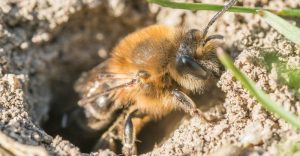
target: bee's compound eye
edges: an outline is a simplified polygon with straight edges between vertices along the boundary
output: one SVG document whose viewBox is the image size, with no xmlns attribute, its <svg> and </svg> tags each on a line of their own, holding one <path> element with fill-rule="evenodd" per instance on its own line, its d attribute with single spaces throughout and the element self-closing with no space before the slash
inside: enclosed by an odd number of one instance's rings
<svg viewBox="0 0 300 156">
<path fill-rule="evenodd" d="M 191 57 L 187 55 L 181 55 L 176 58 L 176 68 L 179 73 L 184 74 L 190 74 L 197 77 L 204 79 L 206 79 L 208 75 L 204 67 L 203 67 L 198 63 Z"/>
</svg>

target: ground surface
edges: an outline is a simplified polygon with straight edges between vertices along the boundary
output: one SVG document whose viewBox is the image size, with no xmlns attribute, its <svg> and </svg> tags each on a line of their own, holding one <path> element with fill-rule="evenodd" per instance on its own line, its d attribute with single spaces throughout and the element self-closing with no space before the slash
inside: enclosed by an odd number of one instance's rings
<svg viewBox="0 0 300 156">
<path fill-rule="evenodd" d="M 73 89 L 74 82 L 82 72 L 91 68 L 106 58 L 115 43 L 125 35 L 141 27 L 156 23 L 202 29 L 215 12 L 196 12 L 161 8 L 156 5 L 148 5 L 145 1 L 133 0 L 67 0 L 63 1 L 49 0 L 5 0 L 0 2 L 0 145 L 0 153 L 33 155 L 37 153 L 41 155 L 81 155 L 79 148 L 67 141 L 70 140 L 76 144 L 80 145 L 78 137 L 89 137 L 81 133 L 77 134 L 77 137 L 67 136 L 63 139 L 55 134 L 63 134 L 72 132 L 57 122 L 63 118 L 63 114 L 73 109 L 77 99 Z M 213 123 L 205 123 L 197 118 L 184 118 L 177 129 L 166 138 L 164 142 L 144 155 L 212 155 L 253 154 L 276 155 L 289 149 L 290 145 L 299 140 L 300 136 L 291 126 L 267 113 L 241 87 L 228 72 L 225 72 L 218 83 L 226 98 L 219 98 L 220 88 L 207 94 L 210 100 L 198 100 L 203 105 L 215 106 L 207 108 L 207 113 L 217 116 L 219 120 Z M 262 63 L 264 52 L 275 52 L 292 66 L 299 66 L 299 60 L 300 50 L 294 45 L 272 29 L 256 15 L 236 14 L 228 13 L 211 28 L 211 33 L 218 33 L 225 36 L 224 46 L 236 59 L 235 63 L 263 88 L 272 98 L 282 104 L 285 109 L 300 114 L 300 102 L 293 90 L 277 81 L 276 65 L 268 69 Z M 300 8 L 300 2 L 296 0 L 283 1 L 277 0 L 272 1 L 264 0 L 259 1 L 245 0 L 238 5 L 257 6 L 279 9 L 285 7 Z M 90 153 L 94 155 L 116 155 L 112 152 L 107 150 Z M 223 0 L 213 1 L 223 5 Z M 289 19 L 293 21 L 299 21 L 299 19 Z"/>
</svg>

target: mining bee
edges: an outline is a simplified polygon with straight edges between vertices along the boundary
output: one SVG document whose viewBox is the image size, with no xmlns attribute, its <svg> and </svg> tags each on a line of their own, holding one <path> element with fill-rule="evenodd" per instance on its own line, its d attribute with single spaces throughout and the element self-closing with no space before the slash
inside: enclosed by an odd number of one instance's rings
<svg viewBox="0 0 300 156">
<path fill-rule="evenodd" d="M 97 129 L 102 129 L 109 127 L 107 131 L 102 135 L 96 147 L 115 149 L 114 140 L 121 140 L 123 145 L 122 152 L 126 155 L 131 155 L 136 154 L 135 139 L 136 135 L 147 122 L 161 118 L 173 110 L 178 108 L 193 116 L 198 115 L 205 120 L 209 120 L 202 111 L 199 110 L 189 96 L 191 94 L 200 94 L 208 88 L 212 82 L 220 76 L 222 67 L 216 57 L 215 50 L 219 45 L 218 39 L 223 39 L 222 35 L 215 35 L 207 36 L 208 30 L 212 24 L 230 8 L 238 0 L 231 0 L 228 4 L 211 19 L 203 31 L 193 29 L 187 30 L 183 28 L 179 28 L 161 25 L 153 25 L 134 32 L 122 39 L 113 50 L 109 59 L 94 68 L 90 71 L 83 74 L 76 84 L 75 89 L 80 95 L 79 105 L 84 108 L 86 116 L 95 124 L 90 125 Z"/>
</svg>

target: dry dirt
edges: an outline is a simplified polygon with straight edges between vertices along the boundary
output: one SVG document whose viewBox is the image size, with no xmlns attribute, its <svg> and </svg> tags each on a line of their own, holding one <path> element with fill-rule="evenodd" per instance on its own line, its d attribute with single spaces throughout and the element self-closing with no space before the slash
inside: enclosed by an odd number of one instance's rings
<svg viewBox="0 0 300 156">
<path fill-rule="evenodd" d="M 77 97 L 73 89 L 74 82 L 82 72 L 86 71 L 105 59 L 112 48 L 123 36 L 139 28 L 156 23 L 202 29 L 215 12 L 200 11 L 196 12 L 164 8 L 138 0 L 67 0 L 63 1 L 53 0 L 0 0 L 0 134 L 0 154 L 7 155 L 88 155 L 80 152 L 89 152 L 91 142 L 95 141 L 95 132 L 86 133 L 80 129 L 68 128 L 62 122 L 68 113 L 77 109 L 76 103 Z M 145 155 L 276 155 L 286 152 L 292 144 L 300 140 L 300 135 L 290 125 L 266 112 L 233 78 L 230 73 L 225 72 L 218 83 L 219 87 L 201 97 L 209 96 L 211 100 L 198 100 L 201 105 L 214 106 L 206 109 L 207 113 L 220 118 L 217 122 L 205 123 L 196 117 L 186 117 L 181 120 L 179 127 L 171 133 L 151 151 L 146 151 Z M 268 71 L 261 61 L 265 52 L 277 52 L 281 59 L 287 60 L 291 65 L 299 66 L 300 49 L 272 29 L 256 15 L 227 13 L 212 27 L 211 32 L 225 35 L 224 47 L 236 58 L 235 63 L 273 98 L 286 109 L 300 115 L 300 100 L 296 98 L 295 91 L 277 81 L 276 70 Z M 275 0 L 271 1 L 265 0 L 255 1 L 245 0 L 237 5 L 260 6 L 278 9 L 286 7 L 299 8 L 300 4 L 299 0 Z M 89 155 L 117 155 L 109 150 L 100 150 Z M 299 26 L 299 19 L 289 19 L 294 23 Z M 223 98 L 218 97 L 221 90 L 225 93 Z M 223 0 L 218 0 L 213 3 L 223 4 Z M 151 136 L 156 134 L 150 132 L 145 134 Z M 201 0 L 207 2 L 212 0 Z"/>
</svg>

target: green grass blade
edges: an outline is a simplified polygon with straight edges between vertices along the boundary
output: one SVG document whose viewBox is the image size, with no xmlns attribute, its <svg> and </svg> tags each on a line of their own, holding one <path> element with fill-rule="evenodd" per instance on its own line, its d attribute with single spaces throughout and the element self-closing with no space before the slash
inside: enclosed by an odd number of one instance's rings
<svg viewBox="0 0 300 156">
<path fill-rule="evenodd" d="M 300 9 L 284 9 L 282 10 L 277 12 L 276 14 L 282 16 L 296 16 L 300 17 Z"/>
<path fill-rule="evenodd" d="M 285 110 L 279 105 L 268 97 L 266 93 L 259 88 L 261 87 L 256 86 L 256 84 L 234 65 L 232 60 L 223 50 L 219 48 L 217 51 L 218 57 L 224 66 L 230 71 L 237 80 L 239 80 L 243 87 L 247 89 L 251 95 L 255 97 L 258 102 L 266 109 L 271 112 L 277 115 L 288 123 L 292 125 L 300 131 L 300 118 L 299 118 L 293 114 Z"/>
<path fill-rule="evenodd" d="M 280 33 L 290 40 L 298 45 L 300 45 L 300 28 L 298 28 L 295 26 L 289 23 L 285 20 L 278 16 L 270 12 L 261 10 L 260 13 L 264 20 Z"/>
<path fill-rule="evenodd" d="M 221 10 L 224 6 L 224 5 L 211 4 L 197 3 L 193 3 L 175 2 L 167 0 L 148 0 L 148 2 L 153 3 L 155 3 L 162 6 L 167 7 L 178 9 L 193 10 L 206 10 L 217 11 Z M 234 6 L 229 9 L 230 12 L 248 13 L 256 13 L 256 11 L 262 9 L 260 8 L 250 8 Z"/>
<path fill-rule="evenodd" d="M 167 7 L 178 9 L 195 10 L 206 10 L 217 11 L 221 10 L 224 6 L 222 5 L 212 4 L 196 3 L 176 2 L 168 0 L 147 0 L 148 2 L 157 4 L 162 6 Z M 254 8 L 247 7 L 233 6 L 228 10 L 229 12 L 246 13 L 250 13 L 254 14 L 258 11 L 264 9 L 262 10 L 270 11 L 281 16 L 295 16 L 300 17 L 300 9 L 291 9 L 275 10 L 259 8 L 258 7 Z"/>
</svg>

